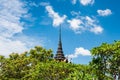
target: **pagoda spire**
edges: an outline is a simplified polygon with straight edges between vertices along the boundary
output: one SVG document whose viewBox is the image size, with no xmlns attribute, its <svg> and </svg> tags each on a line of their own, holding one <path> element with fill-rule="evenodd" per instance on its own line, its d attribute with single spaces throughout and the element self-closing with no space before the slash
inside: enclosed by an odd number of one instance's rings
<svg viewBox="0 0 120 80">
<path fill-rule="evenodd" d="M 60 25 L 59 32 L 59 42 L 61 42 L 61 27 Z"/>
<path fill-rule="evenodd" d="M 59 28 L 59 40 L 58 44 L 57 53 L 55 57 L 56 60 L 60 61 L 64 61 L 65 59 L 62 47 L 61 32 L 61 25 Z"/>
<path fill-rule="evenodd" d="M 62 54 L 63 52 L 62 47 L 61 34 L 61 27 L 60 25 L 59 32 L 59 39 L 58 48 L 57 52 L 58 51 L 60 50 Z"/>
</svg>

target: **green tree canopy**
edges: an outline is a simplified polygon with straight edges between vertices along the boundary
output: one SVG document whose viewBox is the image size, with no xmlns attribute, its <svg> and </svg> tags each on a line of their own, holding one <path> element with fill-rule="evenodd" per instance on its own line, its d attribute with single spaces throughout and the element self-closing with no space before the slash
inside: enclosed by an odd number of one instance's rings
<svg viewBox="0 0 120 80">
<path fill-rule="evenodd" d="M 80 80 L 92 80 L 93 75 L 91 73 L 91 69 L 90 71 L 89 65 L 84 65 L 69 63 L 55 61 L 53 58 L 53 54 L 51 49 L 47 50 L 42 47 L 38 46 L 36 46 L 36 47 L 27 52 L 21 53 L 23 54 L 14 53 L 10 54 L 8 58 L 3 57 L 5 56 L 0 56 L 0 80 Z"/>
<path fill-rule="evenodd" d="M 98 78 L 98 80 L 110 80 L 108 79 L 113 80 L 113 79 L 116 80 L 118 75 L 118 80 L 120 79 L 120 63 L 119 65 L 120 61 L 120 41 L 115 41 L 115 42 L 111 44 L 105 43 L 102 44 L 98 47 L 93 48 L 91 51 L 93 57 L 91 63 L 90 61 L 90 65 L 93 67 L 94 71 L 94 74 L 96 74 Z"/>
<path fill-rule="evenodd" d="M 31 49 L 27 52 L 25 52 L 21 54 L 15 53 L 11 53 L 8 58 L 5 57 L 1 55 L 0 58 L 0 80 L 116 80 L 118 77 L 118 80 L 120 79 L 120 63 L 119 65 L 120 59 L 120 41 L 116 41 L 111 44 L 106 43 L 102 43 L 100 46 L 96 47 L 94 47 L 91 51 L 92 55 L 92 59 L 90 62 L 90 64 L 86 65 L 70 63 L 60 62 L 57 61 L 53 58 L 53 54 L 51 49 L 48 50 L 42 47 L 38 46 L 34 47 L 36 48 Z"/>
</svg>

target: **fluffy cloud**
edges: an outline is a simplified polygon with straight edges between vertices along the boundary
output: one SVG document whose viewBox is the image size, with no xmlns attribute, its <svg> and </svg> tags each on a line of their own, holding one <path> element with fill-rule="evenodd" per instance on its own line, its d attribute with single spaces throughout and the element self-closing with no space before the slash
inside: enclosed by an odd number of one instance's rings
<svg viewBox="0 0 120 80">
<path fill-rule="evenodd" d="M 82 30 L 83 30 L 83 25 L 82 27 L 83 22 L 79 19 L 71 19 L 73 20 L 68 20 L 69 25 L 70 23 L 70 28 L 76 32 L 78 33 L 79 32 Z"/>
<path fill-rule="evenodd" d="M 12 37 L 17 33 L 21 33 L 24 28 L 23 25 L 25 24 L 19 20 L 25 15 L 27 15 L 27 9 L 23 7 L 26 6 L 21 2 L 18 0 L 9 0 L 11 1 L 5 0 L 0 0 L 0 8 L 1 6 L 0 11 L 0 51 L 1 55 L 9 56 L 8 55 L 8 54 L 14 51 L 19 52 L 26 50 L 27 50 L 27 46 L 26 48 L 25 44 L 18 40 L 11 40 Z"/>
<path fill-rule="evenodd" d="M 71 11 L 71 15 L 74 16 L 78 16 L 82 13 L 80 11 L 76 12 L 75 11 Z"/>
<path fill-rule="evenodd" d="M 72 0 L 72 4 L 76 4 L 77 0 Z"/>
<path fill-rule="evenodd" d="M 99 25 L 97 24 L 97 20 L 95 20 L 91 18 L 88 16 L 85 17 L 86 21 L 85 25 L 87 26 L 88 30 L 96 34 L 99 34 L 103 32 L 103 28 Z"/>
<path fill-rule="evenodd" d="M 12 1 L 4 0 L 0 0 L 0 8 L 1 6 L 0 11 L 0 28 L 1 36 L 8 37 L 10 37 L 16 33 L 22 32 L 23 28 L 23 23 L 20 22 L 20 18 L 24 15 L 27 14 L 27 9 L 22 7 L 24 7 L 24 4 L 22 3 L 18 0 L 10 0 Z"/>
<path fill-rule="evenodd" d="M 103 29 L 101 26 L 94 26 L 94 27 L 90 29 L 90 31 L 96 33 L 94 34 L 98 34 L 102 33 Z"/>
<path fill-rule="evenodd" d="M 97 13 L 101 16 L 107 16 L 112 14 L 112 11 L 109 9 L 105 9 L 107 10 L 97 10 Z"/>
<path fill-rule="evenodd" d="M 85 18 L 85 21 L 88 26 L 90 25 L 94 25 L 94 22 L 97 21 L 93 19 L 88 16 L 83 17 Z"/>
<path fill-rule="evenodd" d="M 46 9 L 49 15 L 49 18 L 50 16 L 53 20 L 53 26 L 58 26 L 63 23 L 67 16 L 65 15 L 64 14 L 61 18 L 57 12 L 55 12 L 51 6 L 46 6 Z"/>
<path fill-rule="evenodd" d="M 80 48 L 75 48 L 75 52 L 72 54 L 66 56 L 70 59 L 73 58 L 71 59 L 79 57 L 80 55 L 83 56 L 91 56 L 91 54 L 89 50 L 82 48 L 84 47 L 78 47 Z"/>
<path fill-rule="evenodd" d="M 29 2 L 29 5 L 33 7 L 39 7 L 40 4 L 36 4 L 35 2 Z"/>
<path fill-rule="evenodd" d="M 48 6 L 49 4 L 49 2 L 42 2 L 41 1 L 40 6 Z"/>
<path fill-rule="evenodd" d="M 67 20 L 67 24 L 71 25 L 68 27 L 71 29 L 76 33 L 81 33 L 85 31 L 89 31 L 95 33 L 95 34 L 99 34 L 103 32 L 103 28 L 99 25 L 98 26 L 98 22 L 93 16 L 92 18 L 88 16 L 79 16 L 80 14 L 80 10 L 79 12 L 71 11 L 71 13 L 73 16 L 77 16 L 76 17 L 69 20 L 66 19 L 66 15 L 63 15 L 61 18 L 60 15 L 56 12 L 54 11 L 52 7 L 48 5 L 48 6 L 45 7 L 47 12 L 48 12 L 49 18 L 50 16 L 53 20 L 53 26 L 57 27 L 58 26 L 63 23 L 64 23 L 65 20 Z M 90 2 L 92 2 L 91 0 Z"/>
<path fill-rule="evenodd" d="M 24 51 L 28 50 L 28 47 L 27 49 L 26 44 L 18 40 L 14 40 L 8 39 L 1 37 L 0 38 L 0 55 L 4 55 L 4 56 L 8 57 L 9 54 L 13 52 L 18 53 L 22 53 Z"/>
<path fill-rule="evenodd" d="M 99 34 L 103 32 L 103 28 L 99 25 L 98 26 L 98 21 L 95 19 L 88 16 L 83 16 L 78 18 L 74 18 L 72 19 L 67 21 L 70 25 L 70 27 L 74 32 L 79 33 L 83 32 L 84 31 L 88 31 L 92 32 L 96 34 Z"/>
<path fill-rule="evenodd" d="M 94 0 L 80 0 L 80 3 L 85 6 L 89 4 L 93 4 L 94 2 Z"/>
<path fill-rule="evenodd" d="M 26 36 L 26 40 L 23 41 L 23 38 L 19 36 L 16 36 L 21 38 L 21 39 L 14 38 L 17 37 L 14 35 L 22 34 L 22 33 L 24 29 L 25 21 L 24 23 L 21 19 L 25 18 L 25 16 L 29 17 L 28 9 L 26 8 L 26 4 L 19 0 L 0 0 L 0 55 L 8 56 L 10 53 L 15 52 L 20 53 L 25 51 L 29 49 L 31 47 L 27 45 L 29 44 L 33 44 L 29 42 L 32 40 Z"/>
</svg>

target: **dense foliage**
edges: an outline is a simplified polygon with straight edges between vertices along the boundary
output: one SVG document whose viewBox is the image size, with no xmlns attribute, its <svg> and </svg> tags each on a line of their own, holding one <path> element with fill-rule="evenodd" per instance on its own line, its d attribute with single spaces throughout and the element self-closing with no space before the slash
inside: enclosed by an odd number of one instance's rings
<svg viewBox="0 0 120 80">
<path fill-rule="evenodd" d="M 41 47 L 38 46 L 33 49 L 32 48 L 29 52 L 25 52 L 21 54 L 15 53 L 13 53 L 9 55 L 9 58 L 5 58 L 4 56 L 0 56 L 0 80 L 81 80 L 92 80 L 92 76 L 89 69 L 89 66 L 85 65 L 80 65 L 69 63 L 55 61 L 53 58 L 52 50 L 47 50 Z"/>
<path fill-rule="evenodd" d="M 69 63 L 55 61 L 53 57 L 52 50 L 47 50 L 41 47 L 37 46 L 33 49 L 30 50 L 30 51 L 22 53 L 23 54 L 14 53 L 10 54 L 8 58 L 5 57 L 1 55 L 0 58 L 0 80 L 120 80 L 120 41 L 116 41 L 112 44 L 104 43 L 97 47 L 94 47 L 91 51 L 92 56 L 92 60 L 89 65 L 85 65 Z"/>
<path fill-rule="evenodd" d="M 93 56 L 92 61 L 90 63 L 91 66 L 93 71 L 95 72 L 93 73 L 97 75 L 97 79 L 100 80 L 120 80 L 120 41 L 115 41 L 115 42 L 111 44 L 105 43 L 102 44 L 98 47 L 93 48 L 91 51 L 91 52 Z"/>
</svg>

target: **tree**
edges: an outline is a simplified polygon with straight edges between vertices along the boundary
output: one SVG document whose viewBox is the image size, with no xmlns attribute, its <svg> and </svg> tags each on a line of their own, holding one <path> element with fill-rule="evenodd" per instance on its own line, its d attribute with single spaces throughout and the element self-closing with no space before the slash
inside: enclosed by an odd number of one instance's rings
<svg viewBox="0 0 120 80">
<path fill-rule="evenodd" d="M 0 56 L 0 79 L 13 79 L 18 80 L 16 79 L 21 79 L 29 73 L 33 67 L 37 65 L 37 63 L 41 61 L 41 62 L 45 62 L 51 60 L 53 56 L 52 52 L 51 50 L 47 50 L 41 47 L 37 46 L 35 48 L 30 50 L 30 52 L 25 52 L 21 54 L 15 53 L 10 54 L 9 57 L 10 58 L 5 58 L 4 56 Z"/>
<path fill-rule="evenodd" d="M 15 53 L 10 54 L 8 58 L 3 57 L 5 56 L 0 56 L 0 79 L 3 80 L 29 80 L 68 80 L 94 80 L 92 79 L 101 80 L 116 80 L 116 79 L 118 75 L 118 80 L 120 79 L 120 63 L 119 65 L 120 59 L 120 41 L 115 41 L 115 42 L 111 44 L 105 43 L 102 44 L 98 47 L 93 48 L 91 51 L 93 58 L 92 56 L 92 60 L 89 65 L 87 65 L 68 63 L 55 61 L 53 58 L 52 50 L 51 49 L 47 50 L 45 48 L 38 46 L 37 46 L 29 51 L 21 54 Z"/>
<path fill-rule="evenodd" d="M 113 80 L 113 79 L 116 80 L 117 76 L 119 76 L 120 78 L 120 64 L 119 66 L 120 58 L 120 41 L 115 41 L 115 42 L 111 44 L 105 43 L 104 43 L 98 47 L 93 48 L 91 51 L 93 57 L 91 63 L 90 61 L 90 65 L 94 68 L 94 73 L 97 75 L 98 79 L 99 80 L 107 80 L 105 79 L 110 80 L 108 79 Z"/>
<path fill-rule="evenodd" d="M 85 65 L 75 64 L 71 63 L 59 62 L 53 59 L 52 49 L 47 50 L 42 47 L 38 46 L 36 46 L 36 47 L 27 52 L 21 53 L 23 54 L 14 53 L 10 54 L 8 58 L 3 57 L 5 56 L 0 56 L 0 80 L 80 80 L 78 79 L 85 80 L 92 80 L 92 76 L 94 76 L 90 73 L 92 73 L 90 69 L 91 69 L 89 65 Z"/>
</svg>

